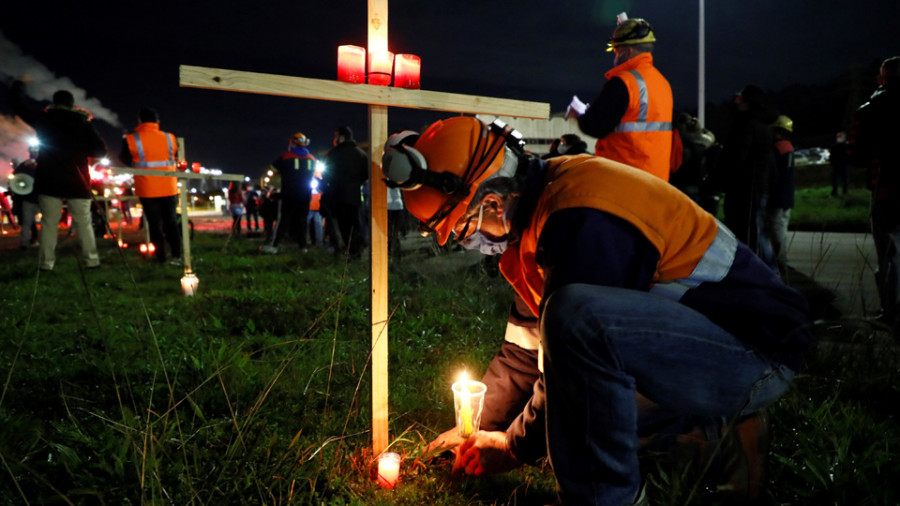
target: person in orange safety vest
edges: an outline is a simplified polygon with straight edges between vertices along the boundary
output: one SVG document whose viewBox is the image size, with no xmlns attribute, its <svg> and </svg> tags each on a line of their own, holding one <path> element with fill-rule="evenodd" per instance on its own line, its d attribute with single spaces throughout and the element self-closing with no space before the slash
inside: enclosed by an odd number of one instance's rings
<svg viewBox="0 0 900 506">
<path fill-rule="evenodd" d="M 623 12 L 606 50 L 615 52 L 615 67 L 604 75 L 608 80 L 599 95 L 589 107 L 575 95 L 567 110 L 567 117 L 577 117 L 581 132 L 598 138 L 594 154 L 641 169 L 668 181 L 673 161 L 681 157 L 672 157 L 673 143 L 673 100 L 671 88 L 667 80 L 653 65 L 652 51 L 655 39 L 653 28 L 647 21 L 639 18 L 629 19 Z"/>
<path fill-rule="evenodd" d="M 476 118 L 460 116 L 437 122 L 420 134 L 408 131 L 393 135 L 385 145 L 381 167 L 389 188 L 402 188 L 406 209 L 443 245 L 452 239 L 461 247 L 500 257 L 500 270 L 517 295 L 503 345 L 482 380 L 487 386 L 480 428 L 464 440 L 453 430 L 431 447 L 457 446 L 453 472 L 478 476 L 502 472 L 549 456 L 563 504 L 619 505 L 645 502 L 638 459 L 642 432 L 661 419 L 638 408 L 638 393 L 654 403 L 664 419 L 694 416 L 711 420 L 752 418 L 786 391 L 814 339 L 806 299 L 787 285 L 725 227 L 675 187 L 647 173 L 608 159 L 585 154 L 540 160 L 528 158 L 520 135 L 502 121 L 489 125 Z"/>
<path fill-rule="evenodd" d="M 145 176 L 134 176 L 134 188 L 143 208 L 143 218 L 149 230 L 150 240 L 155 248 L 155 260 L 161 263 L 167 261 L 165 242 L 169 244 L 171 250 L 172 264 L 181 263 L 182 247 L 181 231 L 178 225 L 176 210 L 178 195 L 177 179 L 173 177 Z M 139 124 L 134 131 L 124 137 L 120 154 L 120 158 L 123 163 L 134 168 L 175 172 L 178 147 L 175 135 L 159 130 L 159 115 L 154 109 L 144 108 L 139 111 Z"/>
</svg>

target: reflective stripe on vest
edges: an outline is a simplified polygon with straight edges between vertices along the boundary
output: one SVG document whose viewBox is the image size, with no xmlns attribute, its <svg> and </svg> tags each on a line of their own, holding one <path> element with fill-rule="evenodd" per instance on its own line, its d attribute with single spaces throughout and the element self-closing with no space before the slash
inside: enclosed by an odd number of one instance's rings
<svg viewBox="0 0 900 506">
<path fill-rule="evenodd" d="M 672 131 L 672 122 L 647 122 L 648 108 L 648 104 L 649 100 L 647 87 L 645 81 L 637 69 L 632 69 L 627 72 L 635 78 L 639 94 L 639 109 L 637 122 L 625 122 L 621 123 L 615 127 L 614 131 L 619 133 L 630 132 Z"/>
<path fill-rule="evenodd" d="M 174 154 L 174 148 L 171 137 L 168 133 L 164 133 L 166 139 L 168 150 L 168 160 L 150 162 L 146 161 L 146 157 L 140 135 L 140 133 L 134 132 L 133 136 L 139 160 L 132 163 L 134 168 L 152 168 L 167 167 L 175 165 Z"/>
<path fill-rule="evenodd" d="M 651 293 L 675 300 L 680 300 L 687 291 L 698 286 L 704 282 L 719 282 L 727 275 L 733 265 L 738 246 L 738 242 L 734 234 L 717 220 L 718 229 L 714 240 L 695 267 L 693 271 L 687 278 L 655 284 L 650 290 Z"/>
</svg>

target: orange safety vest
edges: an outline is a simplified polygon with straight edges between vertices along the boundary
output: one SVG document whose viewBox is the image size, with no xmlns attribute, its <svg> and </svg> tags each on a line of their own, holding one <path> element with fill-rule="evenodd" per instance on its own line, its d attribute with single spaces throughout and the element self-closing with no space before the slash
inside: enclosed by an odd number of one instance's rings
<svg viewBox="0 0 900 506">
<path fill-rule="evenodd" d="M 173 134 L 160 131 L 158 123 L 146 122 L 138 125 L 133 133 L 126 135 L 126 141 L 132 157 L 132 167 L 136 168 L 161 170 L 174 172 L 176 168 L 177 140 Z M 177 178 L 150 176 L 134 176 L 134 188 L 137 196 L 146 198 L 165 197 L 178 195 Z"/>
<path fill-rule="evenodd" d="M 628 107 L 620 122 L 611 133 L 597 141 L 595 148 L 596 155 L 611 159 L 644 170 L 668 182 L 671 168 L 673 98 L 669 83 L 653 65 L 651 53 L 642 53 L 615 67 L 604 75 L 608 80 L 617 77 L 623 81 L 627 88 L 629 97 Z"/>
<path fill-rule="evenodd" d="M 717 221 L 674 187 L 656 177 L 613 161 L 584 154 L 548 160 L 543 189 L 531 218 L 518 241 L 510 244 L 500 259 L 500 271 L 533 312 L 538 316 L 544 283 L 544 272 L 536 260 L 537 245 L 545 222 L 552 213 L 563 209 L 581 207 L 597 209 L 626 220 L 633 225 L 655 246 L 660 256 L 653 279 L 654 285 L 650 292 L 678 300 L 686 290 L 702 282 L 721 280 L 731 268 L 738 242 L 726 228 L 718 226 Z"/>
<path fill-rule="evenodd" d="M 311 197 L 310 206 L 310 211 L 320 211 L 321 193 L 313 193 Z"/>
</svg>

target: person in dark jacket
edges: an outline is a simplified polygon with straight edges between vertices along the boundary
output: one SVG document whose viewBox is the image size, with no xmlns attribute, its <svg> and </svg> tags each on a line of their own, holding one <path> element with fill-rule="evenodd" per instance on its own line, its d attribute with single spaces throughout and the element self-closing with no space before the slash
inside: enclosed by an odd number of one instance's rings
<svg viewBox="0 0 900 506">
<path fill-rule="evenodd" d="M 847 194 L 850 176 L 850 165 L 849 161 L 847 136 L 845 132 L 838 132 L 835 137 L 835 143 L 829 148 L 829 162 L 832 167 L 832 191 L 831 195 L 834 197 L 838 196 L 840 190 L 843 195 Z"/>
<path fill-rule="evenodd" d="M 302 133 L 298 132 L 291 137 L 288 150 L 271 164 L 279 172 L 281 179 L 281 187 L 278 214 L 273 238 L 271 244 L 261 247 L 262 251 L 268 253 L 278 253 L 278 244 L 286 235 L 294 233 L 296 228 L 298 245 L 301 250 L 306 249 L 306 217 L 308 213 L 312 194 L 311 182 L 313 178 L 316 159 L 308 150 L 309 138 Z"/>
<path fill-rule="evenodd" d="M 857 110 L 850 133 L 849 149 L 852 165 L 867 168 L 867 178 L 872 191 L 871 210 L 871 222 L 878 260 L 878 269 L 875 275 L 881 301 L 883 320 L 895 326 L 895 333 L 900 330 L 900 153 L 897 149 L 897 141 L 900 136 L 900 55 L 882 61 L 878 78 L 879 86 L 870 99 Z"/>
<path fill-rule="evenodd" d="M 762 258 L 771 267 L 777 270 L 783 277 L 787 267 L 787 252 L 785 247 L 787 232 L 791 211 L 794 205 L 794 195 L 795 191 L 794 180 L 794 149 L 790 139 L 793 129 L 793 122 L 787 115 L 780 115 L 773 125 L 775 166 L 775 170 L 769 187 L 765 217 L 766 236 L 771 247 Z"/>
<path fill-rule="evenodd" d="M 273 232 L 278 215 L 278 210 L 280 199 L 280 192 L 277 187 L 271 186 L 264 191 L 262 197 L 260 205 L 260 214 L 263 220 L 264 228 L 264 243 L 269 244 L 274 236 Z"/>
<path fill-rule="evenodd" d="M 252 230 L 259 231 L 259 214 L 260 198 L 259 193 L 255 190 L 253 186 L 245 185 L 244 196 L 243 194 L 246 220 L 248 235 Z M 251 223 L 252 222 L 253 226 L 251 229 Z"/>
<path fill-rule="evenodd" d="M 688 196 L 706 210 L 714 214 L 709 208 L 714 192 L 710 191 L 707 150 L 715 143 L 715 135 L 700 124 L 698 118 L 682 112 L 675 116 L 675 126 L 682 141 L 682 162 L 680 167 L 670 175 L 670 183 Z"/>
<path fill-rule="evenodd" d="M 35 187 L 42 214 L 40 236 L 40 269 L 49 271 L 53 269 L 56 260 L 55 253 L 59 223 L 64 201 L 73 217 L 81 245 L 82 255 L 86 268 L 99 268 L 100 261 L 92 226 L 91 213 L 92 194 L 89 170 L 89 159 L 105 156 L 107 150 L 104 142 L 91 122 L 92 117 L 86 110 L 75 107 L 73 94 L 65 90 L 55 91 L 51 106 L 41 108 L 29 103 L 25 93 L 25 83 L 18 80 L 12 84 L 10 92 L 10 105 L 15 113 L 35 130 L 41 146 L 37 160 Z"/>
<path fill-rule="evenodd" d="M 36 246 L 38 243 L 38 230 L 36 224 L 36 217 L 40 210 L 38 198 L 32 187 L 28 193 L 20 193 L 23 189 L 13 189 L 13 201 L 21 229 L 20 238 L 20 249 L 26 249 L 30 246 Z M 14 164 L 14 174 L 27 176 L 33 182 L 36 175 L 36 160 L 32 158 Z"/>
<path fill-rule="evenodd" d="M 723 144 L 723 149 L 719 158 L 717 171 L 723 181 L 725 194 L 724 213 L 725 224 L 739 240 L 747 245 L 755 252 L 759 253 L 759 237 L 762 230 L 762 213 L 764 209 L 768 185 L 774 168 L 774 159 L 772 153 L 772 134 L 770 125 L 775 121 L 778 115 L 776 110 L 770 106 L 763 90 L 755 85 L 748 85 L 733 98 L 733 124 Z"/>
<path fill-rule="evenodd" d="M 570 133 L 562 136 L 559 146 L 557 147 L 557 151 L 561 154 L 571 156 L 581 154 L 588 153 L 588 145 L 579 135 Z"/>
<path fill-rule="evenodd" d="M 359 256 L 364 247 L 359 220 L 359 212 L 361 204 L 361 185 L 368 179 L 369 167 L 368 155 L 358 147 L 351 129 L 345 125 L 336 129 L 334 133 L 334 147 L 326 154 L 322 185 L 321 212 L 326 222 L 327 234 L 336 253 L 347 252 L 353 257 Z"/>
</svg>

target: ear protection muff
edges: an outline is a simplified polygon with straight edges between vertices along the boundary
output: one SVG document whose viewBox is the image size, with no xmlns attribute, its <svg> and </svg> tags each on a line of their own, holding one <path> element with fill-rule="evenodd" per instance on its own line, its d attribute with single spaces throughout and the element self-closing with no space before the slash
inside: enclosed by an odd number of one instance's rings
<svg viewBox="0 0 900 506">
<path fill-rule="evenodd" d="M 462 179 L 457 175 L 447 172 L 434 172 L 427 170 L 427 162 L 422 154 L 413 147 L 399 144 L 385 152 L 382 161 L 382 171 L 386 177 L 384 181 L 389 188 L 400 188 L 404 190 L 414 190 L 424 185 L 438 190 L 445 194 L 455 194 L 465 187 Z"/>
<path fill-rule="evenodd" d="M 404 190 L 414 190 L 424 185 L 434 188 L 446 194 L 453 194 L 459 192 L 465 185 L 460 177 L 451 173 L 429 171 L 427 162 L 424 156 L 412 146 L 417 141 L 420 135 L 416 132 L 407 130 L 394 135 L 389 138 L 385 146 L 385 152 L 382 159 L 382 171 L 385 176 L 384 181 L 389 188 L 400 188 Z"/>
<path fill-rule="evenodd" d="M 409 190 L 418 188 L 422 183 L 418 172 L 427 171 L 427 162 L 420 152 L 411 147 L 420 136 L 417 132 L 407 130 L 391 136 L 385 144 L 385 149 L 382 159 L 382 171 L 385 177 L 384 181 L 388 187 Z"/>
</svg>

